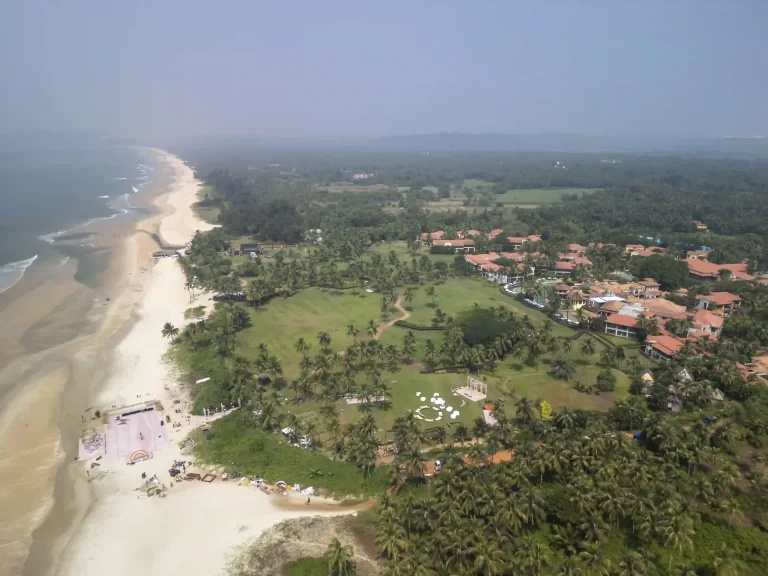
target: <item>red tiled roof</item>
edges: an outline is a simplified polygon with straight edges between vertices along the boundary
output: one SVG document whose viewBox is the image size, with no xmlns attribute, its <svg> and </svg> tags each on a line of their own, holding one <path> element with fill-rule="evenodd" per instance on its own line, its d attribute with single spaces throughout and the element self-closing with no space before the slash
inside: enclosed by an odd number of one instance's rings
<svg viewBox="0 0 768 576">
<path fill-rule="evenodd" d="M 660 335 L 658 336 L 649 336 L 646 338 L 646 342 L 659 352 L 670 357 L 678 353 L 682 348 L 684 344 L 683 341 L 673 336 Z"/>
<path fill-rule="evenodd" d="M 485 264 L 493 261 L 499 258 L 499 253 L 492 252 L 485 254 L 466 254 L 464 260 L 476 266 Z"/>
<path fill-rule="evenodd" d="M 654 255 L 661 255 L 666 254 L 666 249 L 658 247 L 649 247 L 649 248 L 637 251 L 635 255 L 639 257 L 648 257 Z"/>
<path fill-rule="evenodd" d="M 572 262 L 556 262 L 555 265 L 555 270 L 567 271 L 571 271 L 575 268 L 575 264 Z"/>
<path fill-rule="evenodd" d="M 701 300 L 711 302 L 719 306 L 723 306 L 738 302 L 741 300 L 739 296 L 726 292 L 713 292 L 708 295 L 697 295 L 696 298 L 697 301 Z"/>
<path fill-rule="evenodd" d="M 459 247 L 474 246 L 475 244 L 472 239 L 453 239 L 451 240 L 435 240 L 433 243 L 434 246 L 451 247 Z"/>
<path fill-rule="evenodd" d="M 571 252 L 585 252 L 587 248 L 579 244 L 573 243 L 572 243 L 568 245 L 568 250 Z"/>
<path fill-rule="evenodd" d="M 426 240 L 430 236 L 433 240 L 437 239 L 441 239 L 444 235 L 445 231 L 440 230 L 440 231 L 431 232 L 431 233 L 426 232 L 421 234 L 421 239 Z"/>
<path fill-rule="evenodd" d="M 708 310 L 702 309 L 696 312 L 692 317 L 692 324 L 695 329 L 702 329 L 711 326 L 717 329 L 722 327 L 724 320 L 721 316 L 714 314 Z"/>
<path fill-rule="evenodd" d="M 600 310 L 611 312 L 617 312 L 625 306 L 625 302 L 621 301 L 609 301 L 600 306 Z"/>
<path fill-rule="evenodd" d="M 629 328 L 633 328 L 637 325 L 638 319 L 632 316 L 625 315 L 619 314 L 611 314 L 605 321 L 606 324 L 613 324 Z"/>
<path fill-rule="evenodd" d="M 750 280 L 754 277 L 746 273 L 747 263 L 729 264 L 715 264 L 696 258 L 689 258 L 685 260 L 689 269 L 689 273 L 700 277 L 713 278 L 718 278 L 720 270 L 724 269 L 730 271 L 733 276 L 739 279 Z"/>
<path fill-rule="evenodd" d="M 689 334 L 687 340 L 695 342 L 701 340 L 717 341 L 717 336 L 709 331 L 694 331 Z"/>
<path fill-rule="evenodd" d="M 493 239 L 503 232 L 503 229 L 493 229 L 488 235 L 488 239 Z"/>
<path fill-rule="evenodd" d="M 477 230 L 473 229 L 472 229 L 465 231 L 464 235 L 469 236 L 477 236 L 481 235 L 481 232 Z"/>
</svg>

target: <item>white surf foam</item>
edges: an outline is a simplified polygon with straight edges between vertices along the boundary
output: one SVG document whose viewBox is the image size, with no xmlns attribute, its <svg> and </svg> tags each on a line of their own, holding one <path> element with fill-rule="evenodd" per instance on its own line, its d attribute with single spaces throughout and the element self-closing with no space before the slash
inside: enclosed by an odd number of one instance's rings
<svg viewBox="0 0 768 576">
<path fill-rule="evenodd" d="M 98 196 L 98 198 L 103 199 L 109 199 L 109 195 L 100 195 L 102 196 Z"/>
<path fill-rule="evenodd" d="M 136 187 L 134 186 L 132 187 L 133 193 L 138 193 L 139 191 L 140 190 Z"/>
<path fill-rule="evenodd" d="M 114 178 L 112 179 L 114 180 L 127 180 L 127 177 L 116 177 Z"/>
<path fill-rule="evenodd" d="M 22 278 L 26 269 L 37 259 L 37 255 L 25 260 L 14 262 L 0 266 L 0 293 L 1 293 L 9 289 L 19 282 Z"/>
</svg>

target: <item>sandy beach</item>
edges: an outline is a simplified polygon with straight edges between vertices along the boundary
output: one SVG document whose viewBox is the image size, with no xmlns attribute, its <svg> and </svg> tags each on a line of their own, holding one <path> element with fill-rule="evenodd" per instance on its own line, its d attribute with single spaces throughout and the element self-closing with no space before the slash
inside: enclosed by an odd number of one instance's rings
<svg viewBox="0 0 768 576">
<path fill-rule="evenodd" d="M 151 260 L 158 236 L 165 246 L 184 246 L 196 232 L 210 229 L 212 225 L 199 221 L 191 207 L 200 189 L 191 169 L 175 156 L 156 151 L 158 165 L 169 178 L 153 201 L 155 214 L 117 237 L 107 290 L 111 295 L 109 303 L 88 293 L 92 329 L 74 340 L 26 355 L 4 367 L 0 378 L 23 378 L 35 383 L 18 390 L 8 399 L 13 408 L 0 412 L 0 469 L 7 479 L 0 502 L 3 513 L 0 523 L 0 574 L 62 574 L 66 575 L 115 574 L 221 573 L 235 548 L 282 520 L 310 514 L 329 515 L 354 511 L 325 505 L 315 498 L 309 511 L 303 499 L 265 494 L 253 487 L 238 486 L 235 482 L 183 482 L 169 490 L 167 498 L 148 498 L 137 490 L 143 472 L 169 483 L 168 470 L 175 459 L 183 459 L 179 445 L 191 428 L 201 424 L 201 417 L 185 418 L 173 410 L 185 404 L 173 367 L 163 359 L 169 344 L 160 332 L 165 321 L 183 328 L 185 309 L 196 305 L 213 306 L 209 294 L 201 294 L 190 304 L 181 270 L 174 259 Z M 152 459 L 132 465 L 102 458 L 92 470 L 91 461 L 75 461 L 77 439 L 85 428 L 102 428 L 101 420 L 92 419 L 93 412 L 149 400 L 159 400 L 180 427 L 167 427 L 168 448 L 154 452 Z M 74 303 L 76 290 L 71 287 L 72 294 L 64 295 Z"/>
</svg>

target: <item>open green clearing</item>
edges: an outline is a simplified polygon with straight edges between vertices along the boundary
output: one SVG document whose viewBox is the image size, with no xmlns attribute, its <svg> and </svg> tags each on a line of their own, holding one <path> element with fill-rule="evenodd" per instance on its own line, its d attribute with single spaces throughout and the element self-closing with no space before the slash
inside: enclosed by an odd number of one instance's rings
<svg viewBox="0 0 768 576">
<path fill-rule="evenodd" d="M 493 196 L 494 202 L 501 202 L 505 204 L 551 204 L 561 202 L 564 196 L 575 194 L 580 195 L 585 193 L 588 194 L 597 191 L 597 189 L 573 188 L 557 188 L 555 189 L 524 189 L 510 190 L 503 194 Z"/>
<path fill-rule="evenodd" d="M 237 471 L 242 474 L 267 478 L 273 482 L 280 480 L 320 488 L 333 487 L 334 492 L 340 494 L 375 494 L 384 491 L 387 486 L 387 472 L 385 468 L 377 468 L 370 478 L 365 478 L 363 471 L 344 461 L 334 460 L 319 452 L 310 452 L 283 442 L 279 435 L 266 433 L 255 426 L 253 416 L 246 410 L 235 412 L 213 423 L 210 433 L 198 432 L 196 436 L 195 455 L 205 461 L 232 469 L 232 463 L 237 463 Z"/>
<path fill-rule="evenodd" d="M 361 185 L 344 182 L 333 182 L 326 185 L 316 185 L 315 189 L 329 192 L 330 193 L 338 193 L 349 192 L 353 193 L 368 192 L 378 192 L 391 190 L 389 186 L 384 184 Z"/>
<path fill-rule="evenodd" d="M 411 303 L 412 313 L 408 321 L 416 324 L 431 325 L 437 307 L 450 316 L 455 316 L 461 312 L 476 306 L 485 308 L 503 306 L 512 309 L 515 313 L 528 316 L 536 326 L 541 324 L 548 318 L 544 313 L 527 307 L 519 301 L 503 293 L 499 285 L 479 277 L 473 277 L 451 279 L 445 282 L 420 287 L 416 289 L 413 302 Z M 575 333 L 572 329 L 554 322 L 553 334 L 557 336 L 571 336 Z M 434 308 L 432 306 L 432 298 L 427 296 L 426 289 L 431 286 L 435 289 Z"/>
<path fill-rule="evenodd" d="M 363 292 L 357 293 L 347 292 L 337 295 L 328 290 L 317 288 L 308 288 L 287 299 L 274 298 L 258 307 L 248 306 L 251 317 L 252 326 L 239 333 L 239 353 L 252 360 L 258 354 L 258 344 L 267 344 L 270 352 L 280 360 L 287 378 L 298 376 L 300 355 L 294 348 L 295 342 L 301 337 L 316 350 L 319 346 L 317 336 L 319 332 L 326 332 L 332 337 L 331 348 L 341 351 L 354 341 L 346 333 L 348 324 L 354 324 L 364 335 L 366 324 L 372 319 L 380 323 L 381 295 Z"/>
<path fill-rule="evenodd" d="M 444 262 L 449 265 L 453 263 L 455 259 L 456 254 L 431 254 L 427 248 L 422 247 L 415 253 L 408 252 L 405 241 L 387 243 L 379 243 L 366 252 L 364 258 L 370 260 L 370 254 L 377 253 L 383 257 L 388 259 L 390 252 L 394 252 L 401 262 L 409 262 L 414 258 L 420 259 L 424 255 L 428 256 L 433 262 Z"/>
<path fill-rule="evenodd" d="M 354 341 L 346 333 L 348 324 L 355 324 L 364 339 L 365 328 L 371 318 L 380 325 L 380 295 L 347 291 L 340 294 L 312 287 L 286 299 L 276 298 L 262 305 L 261 309 L 248 306 L 253 325 L 240 332 L 238 353 L 250 359 L 257 357 L 259 343 L 267 344 L 271 353 L 281 361 L 286 377 L 294 378 L 298 375 L 300 355 L 293 347 L 297 339 L 302 337 L 317 350 L 317 333 L 324 331 L 331 335 L 333 350 L 342 350 Z M 573 349 L 567 354 L 544 354 L 536 366 L 526 366 L 520 359 L 508 358 L 498 364 L 494 372 L 482 372 L 490 386 L 489 397 L 493 398 L 498 391 L 494 383 L 505 377 L 507 391 L 513 390 L 519 396 L 544 399 L 554 406 L 567 405 L 580 408 L 607 409 L 616 399 L 626 396 L 628 377 L 617 370 L 617 392 L 597 396 L 581 393 L 573 389 L 573 383 L 593 384 L 600 369 L 596 364 L 605 346 L 595 338 L 596 355 L 585 358 L 578 352 L 583 336 L 573 342 Z M 419 374 L 419 365 L 410 365 L 395 373 L 386 373 L 385 378 L 392 391 L 391 407 L 385 409 L 375 408 L 374 413 L 384 436 L 390 428 L 394 418 L 421 405 L 416 392 L 428 397 L 437 391 L 448 401 L 452 389 L 463 385 L 467 377 L 463 374 Z M 503 305 L 522 315 L 527 315 L 535 326 L 540 326 L 548 319 L 544 313 L 529 308 L 502 293 L 497 285 L 477 277 L 435 283 L 435 305 L 452 317 L 475 306 L 487 308 Z M 426 292 L 427 286 L 417 287 L 411 306 L 412 314 L 408 321 L 416 324 L 431 325 L 434 314 L 431 299 Z M 556 380 L 547 374 L 547 363 L 558 356 L 568 359 L 577 370 L 570 382 Z M 426 341 L 430 338 L 439 349 L 443 339 L 443 331 L 413 331 L 416 341 L 415 361 L 420 364 L 424 359 Z M 394 325 L 382 334 L 381 343 L 400 347 L 408 330 Z M 448 420 L 445 413 L 440 423 L 458 422 L 469 423 L 481 414 L 480 407 L 467 405 L 456 420 Z M 343 401 L 338 405 L 343 423 L 356 422 L 360 417 L 358 408 Z M 552 334 L 559 337 L 573 337 L 576 331 L 557 323 L 552 323 Z M 299 405 L 293 405 L 288 409 L 299 414 L 315 412 L 318 408 L 312 401 Z M 628 350 L 628 356 L 636 356 L 645 364 L 650 362 L 633 350 Z"/>
</svg>

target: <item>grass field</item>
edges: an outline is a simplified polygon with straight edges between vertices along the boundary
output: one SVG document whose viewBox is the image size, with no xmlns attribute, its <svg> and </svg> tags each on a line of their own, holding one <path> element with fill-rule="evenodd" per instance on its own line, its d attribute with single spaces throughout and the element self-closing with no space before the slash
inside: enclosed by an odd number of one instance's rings
<svg viewBox="0 0 768 576">
<path fill-rule="evenodd" d="M 353 342 L 346 334 L 347 324 L 354 324 L 363 334 L 369 320 L 373 319 L 379 324 L 381 299 L 380 295 L 367 293 L 334 295 L 329 291 L 316 288 L 311 288 L 302 291 L 287 299 L 275 298 L 257 308 L 248 305 L 253 325 L 240 333 L 238 352 L 251 360 L 258 354 L 258 345 L 265 342 L 269 349 L 282 362 L 285 375 L 291 379 L 299 373 L 298 364 L 301 356 L 292 348 L 299 337 L 303 337 L 314 349 L 318 349 L 317 334 L 323 330 L 332 337 L 331 348 L 341 350 Z"/>
<path fill-rule="evenodd" d="M 367 259 L 371 253 L 378 253 L 386 260 L 389 256 L 390 251 L 394 252 L 401 262 L 410 262 L 413 257 L 419 259 L 424 255 L 428 256 L 433 262 L 441 261 L 451 265 L 454 261 L 456 255 L 450 254 L 430 254 L 429 250 L 425 247 L 421 247 L 414 255 L 407 250 L 405 241 L 398 241 L 389 243 L 378 243 L 365 253 Z"/>
<path fill-rule="evenodd" d="M 502 305 L 513 310 L 517 314 L 528 315 L 535 325 L 543 323 L 547 318 L 544 313 L 527 307 L 517 300 L 502 293 L 498 284 L 493 283 L 479 277 L 475 277 L 451 279 L 444 283 L 433 284 L 436 294 L 434 300 L 435 306 L 450 316 L 455 316 L 461 312 L 475 306 L 487 308 Z M 414 299 L 411 305 L 412 314 L 408 321 L 422 325 L 431 325 L 435 310 L 432 306 L 432 298 L 426 295 L 426 285 L 416 290 Z M 554 323 L 553 334 L 557 336 L 570 336 L 574 335 L 574 330 L 560 324 Z"/>
<path fill-rule="evenodd" d="M 411 187 L 409 186 L 396 186 L 395 189 L 399 192 L 405 192 L 409 191 Z M 438 187 L 434 186 L 423 186 L 422 189 L 426 190 L 430 190 L 435 193 L 439 192 L 438 191 Z"/>
<path fill-rule="evenodd" d="M 574 389 L 573 385 L 579 381 L 583 384 L 594 384 L 597 376 L 601 369 L 595 365 L 575 366 L 576 372 L 569 382 L 555 379 L 547 373 L 548 366 L 542 362 L 535 367 L 514 364 L 514 361 L 507 360 L 497 367 L 494 376 L 498 378 L 497 385 L 504 379 L 501 391 L 512 392 L 518 397 L 526 396 L 530 399 L 544 399 L 555 408 L 565 406 L 575 409 L 598 410 L 608 410 L 617 400 L 628 397 L 629 379 L 623 372 L 612 370 L 617 379 L 615 391 L 598 395 L 581 393 Z M 546 356 L 540 360 L 547 360 Z"/>
<path fill-rule="evenodd" d="M 387 468 L 377 468 L 370 478 L 365 478 L 363 471 L 346 462 L 331 459 L 319 452 L 310 452 L 290 445 L 282 441 L 279 435 L 265 433 L 254 426 L 253 418 L 247 410 L 235 412 L 214 422 L 210 434 L 196 433 L 195 455 L 206 462 L 223 466 L 232 471 L 232 463 L 237 463 L 237 471 L 246 475 L 263 477 L 271 482 L 283 480 L 292 484 L 298 483 L 335 494 L 354 495 L 375 494 L 387 489 Z"/>
<path fill-rule="evenodd" d="M 581 195 L 583 192 L 588 194 L 596 191 L 596 189 L 572 188 L 560 188 L 558 189 L 526 189 L 510 190 L 503 194 L 493 196 L 494 202 L 501 202 L 505 204 L 520 204 L 518 205 L 533 204 L 537 205 L 558 203 L 562 201 L 563 196 L 574 194 Z"/>
<path fill-rule="evenodd" d="M 332 193 L 338 193 L 349 192 L 353 193 L 368 192 L 378 192 L 390 190 L 390 187 L 384 184 L 363 185 L 353 184 L 345 182 L 333 182 L 326 186 L 315 185 L 315 190 L 323 190 Z"/>
<path fill-rule="evenodd" d="M 451 390 L 465 385 L 467 378 L 466 374 L 420 374 L 418 365 L 409 365 L 394 373 L 386 373 L 384 377 L 392 390 L 391 404 L 384 409 L 376 408 L 372 411 L 380 428 L 380 439 L 387 439 L 395 418 L 404 414 L 410 410 L 415 410 L 425 405 L 432 406 L 428 399 L 438 392 L 448 405 L 459 410 L 459 417 L 452 419 L 447 411 L 443 411 L 441 420 L 433 422 L 423 422 L 425 428 L 442 425 L 454 426 L 460 423 L 470 426 L 474 419 L 482 416 L 482 407 L 460 396 L 453 396 Z M 355 422 L 361 418 L 361 413 L 356 406 L 339 403 L 342 410 L 340 420 L 343 423 Z M 433 419 L 437 417 L 437 410 L 424 410 L 424 417 Z M 496 390 L 494 385 L 489 384 L 489 395 L 496 396 Z M 421 401 L 420 397 L 425 397 L 427 401 Z M 420 396 L 415 395 L 419 392 Z"/>
</svg>

